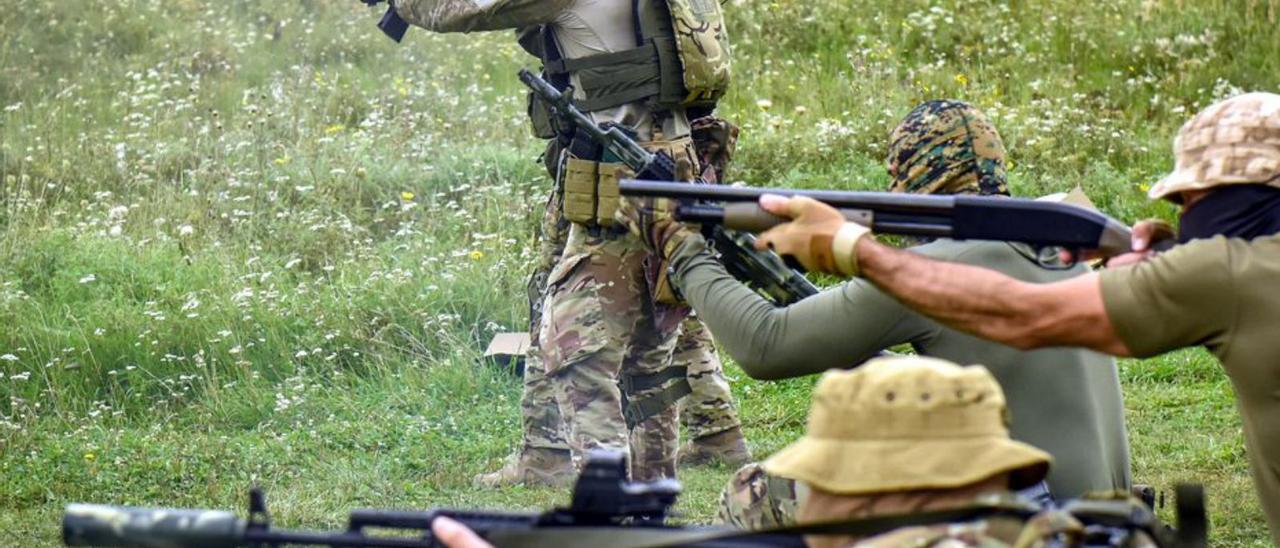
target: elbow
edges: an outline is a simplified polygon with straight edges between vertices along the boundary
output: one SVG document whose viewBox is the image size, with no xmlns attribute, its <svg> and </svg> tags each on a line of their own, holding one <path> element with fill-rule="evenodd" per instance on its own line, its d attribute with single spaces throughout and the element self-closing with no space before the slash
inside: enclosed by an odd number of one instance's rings
<svg viewBox="0 0 1280 548">
<path fill-rule="evenodd" d="M 1052 346 L 1060 346 L 1064 340 L 1061 330 L 1069 322 L 1053 314 L 1047 313 L 1043 310 L 1035 311 L 1029 310 L 998 324 L 989 338 L 996 340 L 1021 351 L 1029 351 Z"/>
<path fill-rule="evenodd" d="M 1051 332 L 1054 328 L 1055 323 L 1043 314 L 1028 310 L 1021 310 L 999 321 L 990 324 L 981 335 L 985 338 L 996 341 L 1022 351 L 1028 351 L 1038 349 L 1052 344 Z"/>
<path fill-rule="evenodd" d="M 1004 343 L 1020 351 L 1029 351 L 1041 348 L 1045 346 L 1044 338 L 1033 332 L 1028 332 L 1024 333 L 1010 334 L 1005 337 Z"/>
<path fill-rule="evenodd" d="M 754 380 L 765 381 L 772 381 L 787 378 L 782 372 L 782 367 L 768 358 L 767 353 L 752 349 L 754 350 L 743 353 L 736 353 L 730 352 L 730 356 L 748 376 Z"/>
</svg>

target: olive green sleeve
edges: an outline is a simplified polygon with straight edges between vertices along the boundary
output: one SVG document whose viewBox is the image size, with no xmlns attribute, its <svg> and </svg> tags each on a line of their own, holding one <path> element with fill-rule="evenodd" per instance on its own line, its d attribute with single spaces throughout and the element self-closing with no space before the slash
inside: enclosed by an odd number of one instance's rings
<svg viewBox="0 0 1280 548">
<path fill-rule="evenodd" d="M 699 235 L 685 241 L 672 257 L 672 281 L 726 351 L 753 378 L 770 380 L 808 375 L 834 368 L 854 366 L 885 349 L 915 339 L 930 328 L 918 316 L 910 313 L 901 305 L 866 282 L 855 279 L 787 307 L 778 308 L 731 276 L 710 252 Z"/>
<path fill-rule="evenodd" d="M 556 16 L 573 3 L 572 0 L 395 0 L 394 5 L 398 14 L 409 23 L 436 32 L 465 32 L 512 29 L 551 22 Z"/>
<path fill-rule="evenodd" d="M 1106 312 L 1117 334 L 1135 357 L 1147 357 L 1189 346 L 1217 344 L 1229 328 L 1235 316 L 1236 304 L 1233 296 L 1230 257 L 1226 240 L 1221 237 L 1182 245 L 1151 260 L 1134 265 L 1103 271 L 1099 277 Z"/>
</svg>

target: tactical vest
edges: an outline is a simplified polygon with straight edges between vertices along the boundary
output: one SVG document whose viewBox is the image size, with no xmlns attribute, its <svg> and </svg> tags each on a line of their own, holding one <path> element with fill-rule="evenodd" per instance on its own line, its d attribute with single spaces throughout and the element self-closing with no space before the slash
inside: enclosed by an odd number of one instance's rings
<svg viewBox="0 0 1280 548">
<path fill-rule="evenodd" d="M 642 100 L 657 111 L 682 107 L 711 108 L 726 91 L 730 82 L 729 46 L 722 13 L 717 0 L 633 0 L 632 8 L 638 48 L 566 60 L 560 53 L 549 26 L 540 28 L 540 43 L 532 47 L 529 31 L 522 33 L 522 46 L 542 59 L 547 79 L 560 89 L 568 88 L 571 74 L 578 76 L 579 98 L 574 101 L 581 110 L 589 112 L 611 108 Z M 532 101 L 530 111 L 538 137 L 549 138 L 555 134 L 546 120 L 545 107 Z"/>
</svg>

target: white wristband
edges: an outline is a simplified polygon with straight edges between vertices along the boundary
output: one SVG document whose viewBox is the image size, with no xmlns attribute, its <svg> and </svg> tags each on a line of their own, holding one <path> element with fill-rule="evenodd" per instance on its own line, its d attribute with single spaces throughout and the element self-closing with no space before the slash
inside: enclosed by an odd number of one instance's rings
<svg viewBox="0 0 1280 548">
<path fill-rule="evenodd" d="M 832 254 L 835 266 L 841 274 L 848 276 L 857 276 L 859 273 L 856 254 L 856 242 L 870 232 L 867 228 L 859 224 L 847 221 L 838 231 L 832 241 Z"/>
</svg>

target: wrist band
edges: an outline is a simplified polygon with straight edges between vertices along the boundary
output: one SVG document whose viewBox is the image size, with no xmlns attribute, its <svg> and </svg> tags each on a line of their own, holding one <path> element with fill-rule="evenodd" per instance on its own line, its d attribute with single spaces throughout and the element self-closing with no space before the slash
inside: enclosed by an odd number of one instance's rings
<svg viewBox="0 0 1280 548">
<path fill-rule="evenodd" d="M 855 276 L 859 274 L 856 253 L 856 242 L 869 231 L 864 227 L 853 222 L 846 222 L 838 231 L 832 241 L 831 248 L 835 266 L 839 273 L 848 276 Z"/>
<path fill-rule="evenodd" d="M 819 271 L 827 273 L 839 273 L 838 267 L 836 266 L 832 252 L 833 246 L 833 237 L 824 234 L 811 236 L 809 248 L 810 256 L 813 262 Z"/>
</svg>

